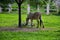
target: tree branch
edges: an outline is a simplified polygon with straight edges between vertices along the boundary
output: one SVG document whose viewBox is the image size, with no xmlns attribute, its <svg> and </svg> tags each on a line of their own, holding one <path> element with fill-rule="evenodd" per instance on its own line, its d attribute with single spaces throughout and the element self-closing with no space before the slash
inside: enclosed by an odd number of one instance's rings
<svg viewBox="0 0 60 40">
<path fill-rule="evenodd" d="M 17 2 L 19 1 L 15 0 L 17 4 L 19 3 Z"/>
<path fill-rule="evenodd" d="M 21 2 L 21 5 L 24 1 L 25 0 L 21 0 L 20 4 Z"/>
<path fill-rule="evenodd" d="M 15 0 L 17 4 L 22 4 L 24 1 L 25 0 Z"/>
</svg>

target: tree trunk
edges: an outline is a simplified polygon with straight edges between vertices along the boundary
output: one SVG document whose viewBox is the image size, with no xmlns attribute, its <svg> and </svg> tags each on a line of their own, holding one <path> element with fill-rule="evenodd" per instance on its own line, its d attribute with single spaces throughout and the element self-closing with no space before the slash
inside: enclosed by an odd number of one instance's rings
<svg viewBox="0 0 60 40">
<path fill-rule="evenodd" d="M 57 15 L 59 12 L 59 6 L 57 1 L 55 1 L 56 9 L 57 11 Z"/>
<path fill-rule="evenodd" d="M 10 13 L 12 10 L 11 4 L 8 4 L 9 8 L 8 6 L 8 12 Z"/>
<path fill-rule="evenodd" d="M 50 6 L 48 2 L 47 5 L 47 15 L 49 15 Z"/>
<path fill-rule="evenodd" d="M 28 6 L 27 9 L 27 14 L 31 13 L 30 12 L 30 4 L 26 5 Z"/>
<path fill-rule="evenodd" d="M 0 14 L 2 11 L 2 7 L 0 7 Z"/>
<path fill-rule="evenodd" d="M 39 12 L 39 5 L 37 5 L 37 12 Z"/>
<path fill-rule="evenodd" d="M 56 5 L 57 12 L 58 14 L 59 10 L 58 5 L 57 7 Z"/>
<path fill-rule="evenodd" d="M 27 7 L 27 16 L 30 12 L 30 4 L 28 4 Z M 29 24 L 31 22 L 29 19 Z"/>
<path fill-rule="evenodd" d="M 19 11 L 18 9 L 19 13 L 18 16 L 19 14 L 19 21 L 18 25 L 19 23 L 18 27 L 21 27 L 21 4 L 19 2 L 18 7 Z"/>
</svg>

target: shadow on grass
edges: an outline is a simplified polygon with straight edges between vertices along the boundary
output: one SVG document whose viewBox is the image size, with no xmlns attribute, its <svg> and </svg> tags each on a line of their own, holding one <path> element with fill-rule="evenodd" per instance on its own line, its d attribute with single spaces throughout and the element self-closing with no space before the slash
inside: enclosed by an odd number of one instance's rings
<svg viewBox="0 0 60 40">
<path fill-rule="evenodd" d="M 60 13 L 54 13 L 56 14 L 53 13 L 52 15 L 60 16 Z"/>
<path fill-rule="evenodd" d="M 54 14 L 52 15 L 60 16 L 60 14 Z"/>
<path fill-rule="evenodd" d="M 56 30 L 58 31 L 53 31 L 56 32 L 60 32 L 60 30 Z"/>
</svg>

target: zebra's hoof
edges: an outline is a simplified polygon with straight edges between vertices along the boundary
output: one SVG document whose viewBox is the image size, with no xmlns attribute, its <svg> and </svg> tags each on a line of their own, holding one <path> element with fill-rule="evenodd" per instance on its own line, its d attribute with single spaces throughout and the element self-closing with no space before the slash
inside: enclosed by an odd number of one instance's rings
<svg viewBox="0 0 60 40">
<path fill-rule="evenodd" d="M 44 26 L 43 27 L 44 29 Z"/>
</svg>

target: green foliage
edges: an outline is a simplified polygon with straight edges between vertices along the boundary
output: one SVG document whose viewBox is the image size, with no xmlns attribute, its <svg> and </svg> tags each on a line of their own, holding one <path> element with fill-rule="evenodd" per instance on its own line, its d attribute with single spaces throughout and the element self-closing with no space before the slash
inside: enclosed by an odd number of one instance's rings
<svg viewBox="0 0 60 40">
<path fill-rule="evenodd" d="M 37 7 L 37 5 L 43 6 L 41 5 L 46 5 L 47 1 L 43 0 L 28 0 L 27 3 L 31 5 L 29 6 Z"/>
<path fill-rule="evenodd" d="M 8 7 L 8 4 L 10 4 L 14 3 L 14 0 L 0 0 L 0 5 L 3 9 L 4 8 Z"/>
<path fill-rule="evenodd" d="M 13 0 L 0 0 L 0 3 L 3 4 L 13 3 L 15 1 Z"/>
</svg>

